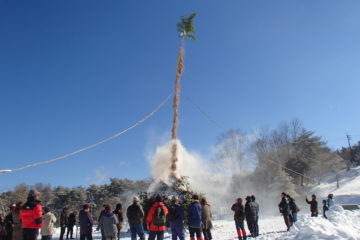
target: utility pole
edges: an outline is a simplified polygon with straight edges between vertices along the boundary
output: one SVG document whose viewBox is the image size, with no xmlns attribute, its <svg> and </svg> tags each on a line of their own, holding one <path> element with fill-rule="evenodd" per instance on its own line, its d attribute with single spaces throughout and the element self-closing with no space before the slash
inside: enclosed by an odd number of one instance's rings
<svg viewBox="0 0 360 240">
<path fill-rule="evenodd" d="M 354 164 L 354 156 L 352 148 L 350 143 L 351 137 L 348 133 L 346 136 L 347 138 L 350 151 L 351 158 L 350 160 L 352 167 Z"/>
</svg>

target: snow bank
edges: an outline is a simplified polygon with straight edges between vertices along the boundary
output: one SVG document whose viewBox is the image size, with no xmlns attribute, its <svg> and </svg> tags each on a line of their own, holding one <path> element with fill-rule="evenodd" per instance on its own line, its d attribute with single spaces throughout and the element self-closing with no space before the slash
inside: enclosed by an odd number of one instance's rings
<svg viewBox="0 0 360 240">
<path fill-rule="evenodd" d="M 290 232 L 277 239 L 294 239 L 298 240 L 302 239 L 317 240 L 332 240 L 339 239 L 353 240 L 360 239 L 360 211 L 350 211 L 344 210 L 341 206 L 337 205 L 327 212 L 328 219 L 321 217 L 312 217 L 304 215 L 300 216 L 295 226 L 291 228 Z"/>
</svg>

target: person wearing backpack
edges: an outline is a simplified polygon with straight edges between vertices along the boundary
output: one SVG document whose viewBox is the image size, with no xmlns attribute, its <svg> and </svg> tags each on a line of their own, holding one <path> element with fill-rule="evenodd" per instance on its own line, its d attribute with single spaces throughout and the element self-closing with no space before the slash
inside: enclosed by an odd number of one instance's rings
<svg viewBox="0 0 360 240">
<path fill-rule="evenodd" d="M 179 202 L 180 202 L 179 198 L 175 196 L 172 199 L 172 203 L 169 208 L 168 211 L 168 219 L 170 224 L 172 236 L 172 240 L 177 240 L 178 238 L 181 240 L 185 240 L 184 225 L 184 209 Z"/>
<path fill-rule="evenodd" d="M 149 231 L 149 236 L 148 240 L 155 240 L 155 238 L 158 240 L 163 240 L 164 238 L 164 232 L 166 229 L 166 217 L 168 213 L 168 209 L 167 208 L 162 201 L 162 197 L 158 194 L 155 199 L 155 203 L 151 207 L 146 219 L 147 226 L 150 232 Z"/>
<path fill-rule="evenodd" d="M 197 238 L 197 240 L 203 240 L 202 235 L 201 229 L 202 221 L 202 208 L 199 202 L 199 197 L 195 193 L 192 197 L 192 203 L 189 205 L 188 210 L 188 221 L 190 237 L 190 240 L 195 240 L 195 234 Z"/>
</svg>

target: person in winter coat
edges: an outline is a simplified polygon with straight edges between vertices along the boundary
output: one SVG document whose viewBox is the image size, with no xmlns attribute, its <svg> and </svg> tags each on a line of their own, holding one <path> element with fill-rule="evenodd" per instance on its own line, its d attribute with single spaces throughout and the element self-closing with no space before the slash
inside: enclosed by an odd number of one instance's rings
<svg viewBox="0 0 360 240">
<path fill-rule="evenodd" d="M 296 204 L 294 199 L 289 195 L 287 195 L 287 198 L 290 212 L 291 222 L 293 225 L 297 220 L 297 211 L 299 210 Z"/>
<path fill-rule="evenodd" d="M 196 194 L 192 196 L 192 203 L 189 205 L 188 210 L 188 224 L 189 228 L 190 240 L 195 240 L 195 234 L 197 238 L 197 240 L 203 240 L 201 231 L 202 219 L 201 220 L 202 214 L 202 208 L 200 203 L 199 202 L 199 198 Z"/>
<path fill-rule="evenodd" d="M 145 236 L 144 232 L 143 225 L 144 212 L 142 208 L 139 204 L 139 198 L 134 196 L 133 200 L 133 204 L 128 207 L 127 210 L 127 216 L 130 227 L 131 235 L 131 240 L 136 240 L 136 236 L 139 235 L 140 239 L 141 240 L 145 240 Z"/>
<path fill-rule="evenodd" d="M 149 231 L 149 236 L 148 240 L 155 240 L 155 238 L 158 240 L 163 240 L 164 238 L 164 232 L 166 229 L 166 217 L 168 213 L 168 211 L 167 207 L 163 204 L 161 195 L 157 195 L 155 199 L 155 203 L 151 207 L 146 219 L 146 223 L 150 232 Z"/>
<path fill-rule="evenodd" d="M 259 228 L 258 224 L 259 216 L 259 205 L 256 201 L 256 199 L 255 195 L 251 195 L 251 199 L 252 201 L 251 206 L 254 206 L 256 212 L 256 216 L 254 224 L 254 233 L 255 237 L 259 236 Z"/>
<path fill-rule="evenodd" d="M 172 203 L 168 210 L 168 219 L 170 224 L 172 236 L 172 240 L 177 240 L 179 237 L 179 240 L 185 240 L 184 225 L 184 208 L 181 206 L 180 201 L 178 197 L 174 196 L 172 199 Z"/>
<path fill-rule="evenodd" d="M 39 232 L 43 224 L 42 214 L 43 212 L 41 205 L 40 197 L 40 193 L 35 190 L 30 190 L 28 194 L 27 202 L 23 205 L 20 211 L 20 217 L 19 217 L 22 223 L 23 235 L 23 240 L 36 240 L 38 236 Z"/>
<path fill-rule="evenodd" d="M 16 208 L 13 212 L 13 229 L 12 240 L 21 240 L 23 239 L 22 228 L 22 224 L 20 218 L 20 209 L 22 208 L 23 204 L 24 203 L 20 201 L 16 204 Z"/>
<path fill-rule="evenodd" d="M 44 223 L 41 229 L 41 236 L 42 236 L 41 240 L 50 240 L 52 239 L 52 235 L 55 233 L 54 224 L 56 221 L 57 220 L 54 214 L 50 212 L 49 208 L 48 207 L 44 207 L 43 210 L 44 211 L 43 218 Z"/>
<path fill-rule="evenodd" d="M 243 204 L 242 203 L 242 198 L 237 198 L 235 203 L 232 205 L 231 210 L 234 211 L 234 218 L 237 234 L 239 240 L 246 240 L 247 238 L 246 232 L 244 227 L 245 213 L 245 208 Z"/>
<path fill-rule="evenodd" d="M 112 212 L 110 207 L 109 205 L 105 205 L 104 208 L 105 212 L 102 215 L 100 219 L 99 224 L 100 228 L 103 229 L 103 233 L 106 240 L 118 239 L 117 238 L 118 234 L 118 230 L 117 225 L 119 221 L 118 220 L 117 215 Z"/>
<path fill-rule="evenodd" d="M 6 239 L 8 240 L 12 240 L 13 228 L 13 212 L 16 208 L 16 206 L 17 205 L 13 204 L 9 207 L 10 211 L 6 216 L 4 220 L 6 233 Z"/>
<path fill-rule="evenodd" d="M 98 218 L 97 221 L 99 223 L 101 218 L 105 213 L 105 205 L 103 205 L 103 209 L 102 209 Z M 98 224 L 97 231 L 100 229 L 101 233 L 101 239 L 104 240 L 105 240 L 105 237 L 103 229 L 99 227 L 101 226 L 99 225 Z"/>
<path fill-rule="evenodd" d="M 284 221 L 287 227 L 287 231 L 289 231 L 291 225 L 290 214 L 290 210 L 288 202 L 286 198 L 287 197 L 286 193 L 283 192 L 281 195 L 281 201 L 278 206 L 279 208 L 280 213 L 283 215 Z"/>
<path fill-rule="evenodd" d="M 0 212 L 0 240 L 6 240 L 6 235 L 5 224 L 4 217 L 3 213 Z"/>
<path fill-rule="evenodd" d="M 308 204 L 310 204 L 311 217 L 317 217 L 318 215 L 318 204 L 316 199 L 316 195 L 314 194 L 312 195 L 312 199 L 310 202 L 307 198 L 307 196 L 305 196 L 305 199 Z"/>
<path fill-rule="evenodd" d="M 211 207 L 206 200 L 206 198 L 202 198 L 201 200 L 202 212 L 202 217 L 201 215 L 202 223 L 202 229 L 204 236 L 204 240 L 210 240 L 212 239 L 211 228 L 213 227 L 211 219 L 212 219 Z"/>
<path fill-rule="evenodd" d="M 251 196 L 247 196 L 246 198 L 245 209 L 245 215 L 248 227 L 252 237 L 255 237 L 256 235 L 256 221 L 258 214 L 258 210 L 257 206 L 252 200 Z"/>
<path fill-rule="evenodd" d="M 90 210 L 90 206 L 89 204 L 85 204 L 84 206 L 83 204 L 83 209 L 79 212 L 79 216 L 80 234 L 80 240 L 86 240 L 84 239 L 91 240 L 92 240 L 92 227 L 94 223 L 94 221 L 91 215 Z"/>
<path fill-rule="evenodd" d="M 68 221 L 67 230 L 66 239 L 69 239 L 69 235 L 70 235 L 70 239 L 74 239 L 73 236 L 73 228 L 76 224 L 76 216 L 77 212 L 75 211 L 73 211 L 73 212 L 69 214 Z"/>
<path fill-rule="evenodd" d="M 326 212 L 327 210 L 328 212 L 329 208 L 327 204 L 327 200 L 323 200 L 323 216 L 326 220 L 327 219 Z"/>
<path fill-rule="evenodd" d="M 65 206 L 62 211 L 60 215 L 60 226 L 61 230 L 60 231 L 60 235 L 59 240 L 63 240 L 63 237 L 65 233 L 66 229 L 66 228 L 68 225 L 68 210 Z"/>
<path fill-rule="evenodd" d="M 329 209 L 336 204 L 334 202 L 333 194 L 328 194 L 327 203 L 327 205 Z"/>
<path fill-rule="evenodd" d="M 112 212 L 117 216 L 118 220 L 117 228 L 118 232 L 117 239 L 119 240 L 120 238 L 120 234 L 122 227 L 122 225 L 124 220 L 122 208 L 122 204 L 121 203 L 117 203 L 119 204 L 116 204 L 116 207 L 114 211 Z"/>
</svg>

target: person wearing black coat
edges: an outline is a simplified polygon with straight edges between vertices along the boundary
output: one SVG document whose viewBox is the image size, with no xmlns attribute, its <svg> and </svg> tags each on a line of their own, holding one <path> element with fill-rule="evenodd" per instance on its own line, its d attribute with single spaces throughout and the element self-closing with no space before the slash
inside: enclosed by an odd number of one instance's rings
<svg viewBox="0 0 360 240">
<path fill-rule="evenodd" d="M 317 217 L 318 215 L 318 204 L 316 199 L 316 195 L 314 194 L 312 195 L 312 199 L 310 202 L 307 198 L 307 196 L 304 197 L 306 197 L 305 199 L 308 204 L 310 204 L 311 217 Z"/>
<path fill-rule="evenodd" d="M 287 227 L 287 231 L 289 231 L 291 225 L 290 216 L 290 212 L 289 205 L 286 199 L 287 194 L 283 192 L 281 195 L 282 198 L 281 201 L 278 206 L 279 208 L 280 213 L 283 215 L 284 221 Z"/>
<path fill-rule="evenodd" d="M 257 206 L 252 200 L 251 196 L 247 196 L 246 198 L 245 211 L 245 216 L 247 223 L 249 231 L 250 232 L 252 237 L 255 237 L 256 235 L 256 221 L 258 214 L 258 210 Z"/>
<path fill-rule="evenodd" d="M 118 222 L 117 226 L 118 232 L 117 239 L 119 240 L 120 238 L 120 234 L 122 226 L 124 219 L 123 214 L 122 205 L 123 204 L 119 203 L 115 205 L 117 206 L 116 207 L 114 211 L 113 212 L 117 217 L 118 218 Z"/>
<path fill-rule="evenodd" d="M 73 236 L 73 228 L 76 224 L 76 213 L 77 215 L 76 211 L 75 211 L 70 214 L 69 213 L 68 222 L 67 230 L 66 239 L 69 239 L 69 235 L 70 235 L 70 239 L 74 239 Z"/>
</svg>

